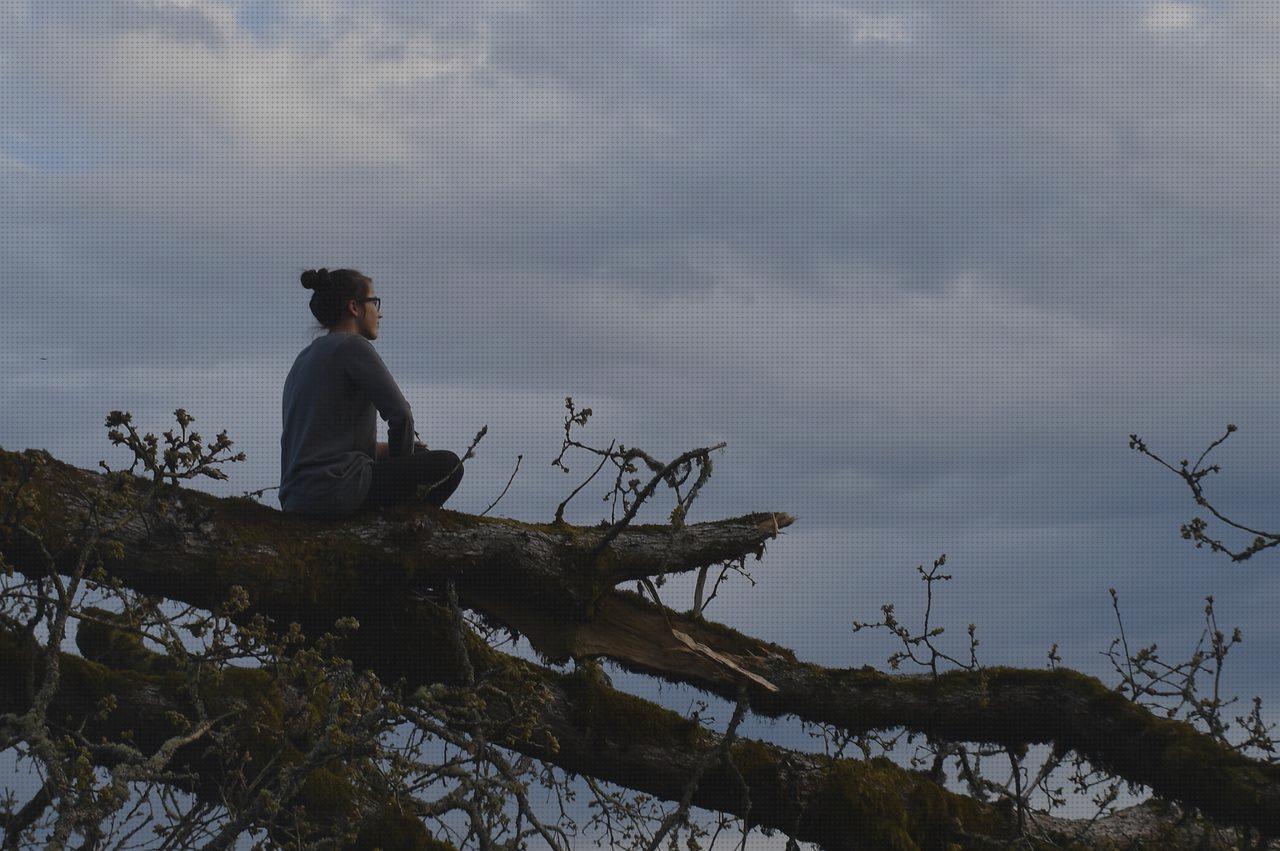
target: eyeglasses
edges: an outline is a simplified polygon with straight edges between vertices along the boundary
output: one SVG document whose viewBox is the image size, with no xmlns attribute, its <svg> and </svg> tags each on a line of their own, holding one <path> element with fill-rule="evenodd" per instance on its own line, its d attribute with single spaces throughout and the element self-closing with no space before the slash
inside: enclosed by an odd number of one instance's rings
<svg viewBox="0 0 1280 851">
<path fill-rule="evenodd" d="M 358 303 L 372 302 L 374 304 L 374 308 L 380 313 L 381 309 L 381 299 L 378 297 L 370 297 L 372 298 L 352 299 Z"/>
</svg>

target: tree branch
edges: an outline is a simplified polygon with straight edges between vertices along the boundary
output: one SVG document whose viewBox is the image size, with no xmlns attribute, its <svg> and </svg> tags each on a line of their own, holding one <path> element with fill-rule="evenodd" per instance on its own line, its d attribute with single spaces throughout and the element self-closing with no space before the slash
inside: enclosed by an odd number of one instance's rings
<svg viewBox="0 0 1280 851">
<path fill-rule="evenodd" d="M 732 699 L 745 684 L 752 711 L 773 716 L 790 714 L 856 732 L 902 727 L 947 740 L 1017 745 L 1050 741 L 1225 823 L 1249 825 L 1280 836 L 1280 767 L 1252 761 L 1180 722 L 1158 718 L 1092 679 L 1068 670 L 1033 671 L 999 668 L 924 676 L 892 676 L 869 669 L 834 670 L 799 662 L 791 651 L 715 624 L 659 608 L 630 593 L 610 590 L 603 578 L 670 559 L 657 543 L 671 540 L 671 527 L 629 527 L 611 544 L 613 574 L 594 571 L 580 559 L 599 541 L 599 531 L 476 518 L 427 507 L 368 515 L 340 523 L 311 523 L 252 503 L 180 490 L 168 523 L 151 532 L 134 523 L 119 536 L 120 557 L 104 559 L 104 570 L 137 590 L 209 608 L 219 605 L 234 584 L 243 587 L 254 609 L 282 623 L 297 622 L 308 635 L 319 635 L 341 617 L 354 615 L 365 624 L 343 648 L 356 665 L 374 670 L 385 683 L 404 677 L 410 685 L 462 678 L 452 647 L 453 623 L 446 612 L 413 592 L 455 579 L 458 601 L 517 629 L 550 658 L 607 656 L 635 670 L 686 683 Z M 784 525 L 761 527 L 777 515 L 690 526 L 675 538 L 684 566 L 761 546 Z M 96 488 L 98 475 L 52 461 L 31 483 L 40 493 L 40 510 L 29 520 L 48 537 L 68 539 L 77 527 L 74 502 L 63 496 Z M 11 536 L 0 547 L 17 569 L 41 571 L 44 563 Z M 0 482 L 17 474 L 11 453 L 0 452 Z M 389 647 L 417 647 L 417 653 L 387 653 Z"/>
</svg>

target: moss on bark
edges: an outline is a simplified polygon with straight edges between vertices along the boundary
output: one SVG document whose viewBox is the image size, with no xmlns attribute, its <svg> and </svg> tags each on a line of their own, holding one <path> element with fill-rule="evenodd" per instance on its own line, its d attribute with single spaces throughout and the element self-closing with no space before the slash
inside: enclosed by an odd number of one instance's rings
<svg viewBox="0 0 1280 851">
<path fill-rule="evenodd" d="M 67 653 L 59 654 L 59 687 L 48 713 L 50 723 L 83 731 L 88 738 L 129 742 L 144 753 L 155 752 L 166 739 L 189 732 L 182 718 L 195 716 L 186 693 L 186 678 L 156 659 L 145 659 L 142 654 L 158 657 L 134 643 L 136 636 L 117 634 L 97 636 L 111 647 L 130 647 L 129 661 L 138 662 L 143 670 L 116 669 Z M 221 670 L 202 684 L 202 695 L 212 718 L 233 711 L 228 730 L 240 750 L 248 755 L 247 777 L 271 763 L 284 767 L 298 765 L 305 754 L 290 737 L 291 726 L 285 716 L 278 688 L 266 670 L 234 667 Z M 326 831 L 326 825 L 346 830 L 354 817 L 359 828 L 366 829 L 361 812 L 367 797 L 358 787 L 357 776 L 348 763 L 337 759 L 310 772 L 286 806 L 300 805 Z M 223 791 L 234 787 L 229 766 L 207 751 L 207 742 L 199 741 L 177 749 L 170 768 L 194 771 L 198 779 L 183 788 L 220 802 Z M 43 679 L 44 667 L 34 646 L 0 630 L 0 675 L 9 683 L 24 682 L 30 673 L 37 684 Z M 370 836 L 390 836 L 417 841 L 383 847 L 438 848 L 421 823 L 412 818 L 416 830 L 402 819 L 379 810 L 371 816 Z M 15 689 L 0 690 L 0 712 L 23 712 L 30 706 L 30 697 Z M 104 716 L 99 712 L 107 697 L 115 699 L 117 710 Z M 110 633 L 111 629 L 99 626 L 99 633 Z"/>
</svg>

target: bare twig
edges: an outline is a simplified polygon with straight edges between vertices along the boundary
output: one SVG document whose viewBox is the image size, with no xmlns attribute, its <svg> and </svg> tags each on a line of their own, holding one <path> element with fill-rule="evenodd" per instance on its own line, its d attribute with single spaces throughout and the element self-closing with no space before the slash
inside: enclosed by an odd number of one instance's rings
<svg viewBox="0 0 1280 851">
<path fill-rule="evenodd" d="M 665 835 L 678 825 L 686 823 L 691 802 L 703 775 L 708 768 L 725 760 L 736 735 L 737 729 L 743 718 L 748 704 L 747 694 L 745 686 L 740 686 L 735 709 L 726 732 L 715 750 L 705 755 L 697 765 L 686 786 L 676 809 L 664 819 L 647 847 L 647 851 L 657 851 Z"/>
<path fill-rule="evenodd" d="M 1280 533 L 1259 530 L 1235 521 L 1222 513 L 1210 503 L 1204 492 L 1201 481 L 1208 474 L 1221 472 L 1221 466 L 1217 464 L 1201 469 L 1201 464 L 1210 453 L 1239 428 L 1233 424 L 1228 424 L 1225 433 L 1202 452 L 1193 466 L 1185 459 L 1181 460 L 1180 467 L 1176 469 L 1149 449 L 1136 433 L 1129 436 L 1129 447 L 1151 458 L 1183 479 L 1191 490 L 1198 505 L 1205 507 L 1215 518 L 1231 527 L 1255 536 L 1250 544 L 1238 552 L 1232 550 L 1220 540 L 1211 537 L 1206 534 L 1207 524 L 1202 518 L 1196 517 L 1179 528 L 1183 539 L 1194 541 L 1197 550 L 1208 544 L 1212 552 L 1225 552 L 1236 562 L 1244 561 L 1261 551 L 1280 545 Z"/>
<path fill-rule="evenodd" d="M 503 490 L 493 502 L 481 512 L 478 516 L 484 516 L 497 505 L 500 500 L 504 497 L 520 468 L 523 456 L 521 453 L 517 458 L 516 465 Z"/>
</svg>

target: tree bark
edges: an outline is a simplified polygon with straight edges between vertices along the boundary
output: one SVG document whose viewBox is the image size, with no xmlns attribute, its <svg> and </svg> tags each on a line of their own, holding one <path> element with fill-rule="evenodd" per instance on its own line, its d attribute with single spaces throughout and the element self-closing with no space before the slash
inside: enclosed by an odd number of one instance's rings
<svg viewBox="0 0 1280 851">
<path fill-rule="evenodd" d="M 46 714 L 46 722 L 54 732 L 76 731 L 91 746 L 107 743 L 125 743 L 148 758 L 171 738 L 187 734 L 196 716 L 185 681 L 164 656 L 134 646 L 122 654 L 121 647 L 137 643 L 136 638 L 83 622 L 76 641 L 84 654 L 103 652 L 116 663 L 127 662 L 132 668 L 113 668 L 81 656 L 59 653 L 60 685 Z M 286 726 L 286 714 L 268 673 L 261 669 L 227 668 L 205 684 L 201 694 L 211 718 L 231 713 L 224 723 L 249 761 L 243 766 L 228 765 L 222 758 L 228 751 L 213 751 L 207 736 L 177 749 L 166 770 L 176 775 L 188 774 L 189 780 L 174 780 L 172 785 L 218 806 L 244 789 L 239 770 L 251 778 L 267 764 L 293 764 L 303 756 L 298 743 Z M 281 804 L 304 807 L 312 829 L 300 836 L 288 832 L 299 825 L 290 818 L 270 826 L 273 839 L 284 846 L 333 833 L 336 828 L 352 827 L 358 836 L 356 847 L 371 847 L 378 838 L 394 834 L 405 848 L 445 851 L 454 846 L 432 838 L 421 821 L 379 800 L 375 790 L 360 787 L 341 758 L 308 773 L 295 796 Z M 0 680 L 11 686 L 0 690 L 0 713 L 24 714 L 31 706 L 31 696 L 19 684 L 43 680 L 42 650 L 28 637 L 0 628 Z M 111 769 L 125 757 L 116 748 L 94 748 L 94 763 Z M 102 711 L 108 698 L 115 702 L 115 709 Z"/>
<path fill-rule="evenodd" d="M 921 774 L 904 770 L 888 760 L 838 760 L 786 750 L 754 740 L 739 740 L 727 749 L 729 761 L 710 765 L 691 797 L 695 806 L 736 815 L 753 825 L 778 830 L 829 849 L 1004 848 L 1016 834 L 1017 819 L 1009 808 L 989 805 L 946 791 Z M 533 736 L 509 735 L 498 743 L 562 767 L 668 800 L 679 800 L 700 764 L 720 751 L 722 738 L 681 715 L 615 690 L 587 673 L 562 674 L 499 654 L 473 640 L 471 650 L 482 671 L 497 664 L 513 677 L 534 677 L 546 693 L 534 717 L 503 722 L 494 729 L 532 729 Z M 126 739 L 147 755 L 184 730 L 174 719 L 192 714 L 183 679 L 160 655 L 132 647 L 125 657 L 116 651 L 124 642 L 85 626 L 81 651 L 93 656 L 111 647 L 107 657 L 137 669 L 119 670 L 73 654 L 60 654 L 62 678 L 48 715 L 51 723 L 100 742 Z M 313 772 L 291 804 L 304 804 L 312 816 L 328 816 L 335 825 L 351 817 L 359 836 L 356 847 L 373 847 L 393 835 L 396 848 L 444 849 L 451 846 L 432 838 L 411 815 L 369 799 L 369 791 L 352 784 L 340 763 Z M 259 669 L 234 669 L 201 690 L 210 712 L 223 712 L 240 699 L 247 708 L 233 722 L 258 763 L 297 751 L 282 727 L 282 712 L 268 672 Z M 1092 824 L 1090 847 L 1116 847 L 1160 839 L 1169 848 L 1196 847 L 1208 836 L 1200 825 L 1177 830 L 1178 812 L 1157 804 L 1130 810 Z M 179 748 L 169 768 L 192 772 L 197 779 L 184 789 L 218 802 L 227 789 L 226 768 L 198 742 Z M 33 646 L 0 629 L 0 675 L 11 683 L 42 675 Z M 1030 846 L 1067 847 L 1087 826 L 1082 822 L 1040 816 L 1031 818 L 1042 837 Z M 16 689 L 0 691 L 0 712 L 24 712 L 30 702 Z M 115 697 L 116 710 L 104 715 L 96 710 L 107 696 Z"/>
<path fill-rule="evenodd" d="M 225 599 L 231 584 L 246 588 L 254 608 L 281 622 L 297 621 L 309 635 L 329 629 L 338 617 L 353 615 L 365 623 L 349 649 L 352 660 L 373 669 L 385 681 L 403 677 L 412 685 L 453 677 L 444 627 L 415 596 L 452 579 L 464 604 L 517 630 L 551 660 L 606 656 L 634 670 L 690 684 L 730 698 L 746 684 L 752 710 L 771 715 L 791 714 L 855 731 L 903 727 L 953 741 L 977 741 L 1013 745 L 1051 741 L 1224 823 L 1251 825 L 1269 835 L 1280 835 L 1280 767 L 1245 758 L 1182 723 L 1158 718 L 1090 679 L 1072 671 L 1029 671 L 999 668 L 932 678 L 824 668 L 799 661 L 791 651 L 703 620 L 674 613 L 612 587 L 618 581 L 700 567 L 756 553 L 792 519 L 784 514 L 761 514 L 685 527 L 641 526 L 624 530 L 596 560 L 588 557 L 606 529 L 473 517 L 426 506 L 401 506 L 336 522 L 293 517 L 244 499 L 223 499 L 184 489 L 177 491 L 166 518 L 128 525 L 116 536 L 122 554 L 103 561 L 107 572 L 136 590 L 212 609 Z M 52 543 L 53 570 L 67 570 L 71 545 L 86 516 L 85 499 L 107 491 L 107 477 L 47 457 L 32 483 L 41 504 L 28 523 Z M 41 569 L 39 556 L 21 536 L 8 536 L 2 550 L 25 570 Z M 0 450 L 0 487 L 11 488 L 22 459 Z M 386 654 L 386 646 L 422 648 L 418 654 Z"/>
</svg>

